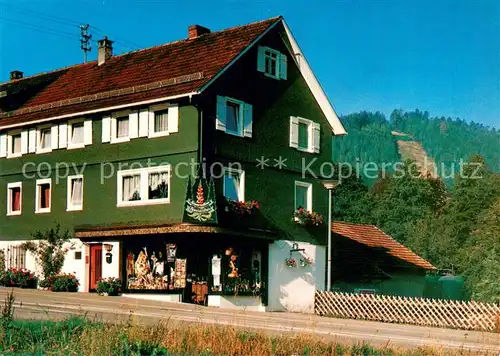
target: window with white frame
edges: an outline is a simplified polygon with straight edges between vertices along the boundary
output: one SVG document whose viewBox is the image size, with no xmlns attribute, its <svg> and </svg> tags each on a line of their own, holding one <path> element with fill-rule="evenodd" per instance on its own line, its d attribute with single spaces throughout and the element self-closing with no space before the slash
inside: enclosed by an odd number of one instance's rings
<svg viewBox="0 0 500 356">
<path fill-rule="evenodd" d="M 287 79 L 287 58 L 286 54 L 284 54 L 274 49 L 268 47 L 260 46 L 258 50 L 258 63 L 257 67 L 258 71 L 263 72 L 267 76 L 276 79 Z"/>
<path fill-rule="evenodd" d="M 311 183 L 296 181 L 295 186 L 294 196 L 295 194 L 294 204 L 295 210 L 302 208 L 308 211 L 312 211 L 312 185 Z"/>
<path fill-rule="evenodd" d="M 67 196 L 67 210 L 72 211 L 83 210 L 83 184 L 84 182 L 83 175 L 77 175 L 75 176 L 69 176 L 67 182 L 67 189 L 68 187 Z"/>
<path fill-rule="evenodd" d="M 151 138 L 166 136 L 173 133 L 178 132 L 179 116 L 179 106 L 175 103 L 164 103 L 160 104 L 149 106 L 149 117 L 141 111 L 139 115 L 139 137 L 143 137 L 147 136 Z"/>
<path fill-rule="evenodd" d="M 37 144 L 36 148 L 38 153 L 51 151 L 52 145 L 52 130 L 50 126 L 46 127 L 38 128 L 37 133 L 38 138 L 37 140 Z"/>
<path fill-rule="evenodd" d="M 50 212 L 51 208 L 51 178 L 47 179 L 41 179 L 36 181 L 36 200 L 35 213 L 45 213 Z"/>
<path fill-rule="evenodd" d="M 252 112 L 252 105 L 233 98 L 218 96 L 217 99 L 217 111 L 216 128 L 229 134 L 242 137 L 252 137 L 252 127 L 253 123 Z"/>
<path fill-rule="evenodd" d="M 170 166 L 151 167 L 153 168 L 118 171 L 118 177 L 117 206 L 141 205 L 160 204 L 170 203 Z"/>
<path fill-rule="evenodd" d="M 290 117 L 290 147 L 295 148 L 300 151 L 312 153 L 320 153 L 320 125 L 310 120 L 299 117 Z"/>
<path fill-rule="evenodd" d="M 85 143 L 85 133 L 84 122 L 82 121 L 76 121 L 74 122 L 70 122 L 68 126 L 68 147 L 71 148 L 79 147 L 83 147 Z"/>
<path fill-rule="evenodd" d="M 168 109 L 164 110 L 154 111 L 153 134 L 157 134 L 168 133 Z"/>
<path fill-rule="evenodd" d="M 7 215 L 21 215 L 22 209 L 22 182 L 16 182 L 14 183 L 9 183 L 7 187 Z"/>
<path fill-rule="evenodd" d="M 245 201 L 245 174 L 243 170 L 236 169 L 230 168 L 224 168 L 223 185 L 223 195 L 228 199 L 238 201 Z"/>
<path fill-rule="evenodd" d="M 9 156 L 18 156 L 22 154 L 22 135 L 21 133 L 17 133 L 9 136 L 10 140 L 9 151 Z"/>
</svg>

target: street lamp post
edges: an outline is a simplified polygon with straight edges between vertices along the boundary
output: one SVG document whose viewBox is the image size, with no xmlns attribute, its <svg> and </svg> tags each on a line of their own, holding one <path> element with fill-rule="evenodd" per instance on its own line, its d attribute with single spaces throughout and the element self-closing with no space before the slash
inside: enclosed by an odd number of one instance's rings
<svg viewBox="0 0 500 356">
<path fill-rule="evenodd" d="M 332 254 L 332 200 L 333 190 L 338 186 L 339 182 L 335 180 L 324 180 L 323 185 L 328 191 L 329 196 L 328 203 L 328 236 L 327 259 L 327 286 L 326 290 L 329 291 L 331 290 L 331 286 Z"/>
</svg>

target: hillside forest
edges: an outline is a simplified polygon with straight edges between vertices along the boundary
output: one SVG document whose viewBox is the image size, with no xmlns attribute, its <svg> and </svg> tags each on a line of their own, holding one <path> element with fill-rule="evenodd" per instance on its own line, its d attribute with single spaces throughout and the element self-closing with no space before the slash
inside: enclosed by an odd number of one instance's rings
<svg viewBox="0 0 500 356">
<path fill-rule="evenodd" d="M 441 269 L 448 269 L 464 277 L 468 292 L 473 299 L 498 303 L 500 295 L 500 176 L 499 172 L 500 154 L 500 131 L 479 124 L 439 117 L 429 117 L 429 113 L 420 111 L 406 112 L 396 109 L 388 120 L 382 113 L 359 112 L 341 118 L 348 132 L 347 136 L 334 138 L 334 161 L 339 164 L 338 169 L 340 184 L 334 192 L 334 216 L 336 220 L 375 225 Z M 422 146 L 429 159 L 448 170 L 444 177 L 428 172 L 401 153 L 400 142 L 402 138 Z M 376 177 L 366 178 L 361 170 L 346 173 L 343 162 L 358 163 L 358 168 L 369 162 L 375 162 L 378 166 L 385 162 L 403 162 L 399 171 L 384 173 L 380 171 Z"/>
</svg>

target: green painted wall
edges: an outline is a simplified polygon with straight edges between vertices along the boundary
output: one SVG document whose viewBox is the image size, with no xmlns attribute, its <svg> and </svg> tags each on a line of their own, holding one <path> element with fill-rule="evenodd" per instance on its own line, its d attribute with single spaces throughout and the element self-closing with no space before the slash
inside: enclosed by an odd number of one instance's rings
<svg viewBox="0 0 500 356">
<path fill-rule="evenodd" d="M 289 239 L 314 242 L 326 240 L 326 229 L 319 229 L 313 234 L 291 222 L 294 209 L 294 185 L 296 180 L 314 183 L 313 190 L 313 210 L 322 214 L 327 219 L 328 193 L 318 180 L 309 175 L 302 176 L 302 167 L 313 161 L 312 170 L 320 177 L 320 166 L 325 163 L 323 175 L 331 175 L 331 145 L 332 131 L 325 117 L 290 55 L 288 55 L 288 80 L 278 80 L 268 77 L 257 71 L 257 45 L 250 50 L 209 89 L 204 99 L 204 132 L 208 135 L 216 137 L 213 143 L 204 145 L 205 155 L 216 161 L 240 162 L 244 165 L 246 173 L 245 190 L 245 200 L 259 200 L 262 214 L 273 222 Z M 249 103 L 253 105 L 253 138 L 246 138 L 232 136 L 220 131 L 215 130 L 216 102 L 216 95 L 228 96 Z M 321 124 L 320 154 L 303 153 L 289 146 L 290 116 L 299 116 Z M 261 40 L 260 44 L 276 49 L 283 53 L 289 53 L 280 36 L 281 26 L 269 33 Z M 271 166 L 262 170 L 255 167 L 257 158 L 267 157 Z M 287 167 L 282 170 L 272 167 L 280 156 L 285 159 Z"/>
<path fill-rule="evenodd" d="M 387 280 L 361 283 L 347 282 L 333 282 L 333 288 L 338 288 L 343 292 L 348 292 L 353 293 L 355 289 L 363 288 L 364 289 L 375 289 L 377 294 L 413 297 L 423 297 L 425 285 L 425 274 L 398 273 L 394 273 L 390 275 L 392 278 Z"/>
<path fill-rule="evenodd" d="M 192 106 L 181 106 L 179 117 L 179 132 L 168 136 L 150 139 L 146 138 L 138 138 L 126 143 L 113 144 L 101 142 L 101 116 L 94 117 L 93 132 L 93 144 L 83 149 L 68 150 L 63 149 L 44 154 L 31 154 L 12 159 L 0 159 L 0 218 L 0 239 L 4 240 L 29 238 L 34 231 L 51 227 L 56 223 L 72 231 L 74 226 L 124 224 L 135 223 L 180 221 L 181 217 L 186 189 L 186 180 L 172 175 L 170 192 L 171 204 L 117 208 L 117 183 L 116 172 L 121 164 L 122 169 L 146 167 L 149 161 L 153 167 L 165 163 L 171 164 L 173 170 L 181 162 L 190 162 L 197 159 L 198 139 L 198 116 L 196 108 Z M 55 167 L 65 163 L 70 165 L 69 175 L 75 174 L 83 169 L 84 179 L 84 211 L 66 212 L 67 186 L 67 179 L 56 180 L 57 172 Z M 35 191 L 36 179 L 52 177 L 52 206 L 50 214 L 35 214 Z M 7 183 L 23 181 L 22 216 L 6 216 Z M 191 169 L 181 164 L 178 168 L 181 175 L 186 175 Z M 22 170 L 25 163 L 30 163 L 26 172 L 29 178 L 23 177 Z M 66 168 L 59 170 L 59 175 L 66 175 Z M 33 170 L 33 167 L 41 167 L 40 171 Z M 101 176 L 110 176 L 101 181 Z"/>
</svg>

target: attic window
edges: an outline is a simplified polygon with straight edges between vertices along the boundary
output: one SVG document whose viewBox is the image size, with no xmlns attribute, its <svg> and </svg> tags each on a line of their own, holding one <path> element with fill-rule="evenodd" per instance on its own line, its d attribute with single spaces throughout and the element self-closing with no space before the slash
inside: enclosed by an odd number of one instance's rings
<svg viewBox="0 0 500 356">
<path fill-rule="evenodd" d="M 276 79 L 280 79 L 287 80 L 287 56 L 274 49 L 268 47 L 264 47 L 260 46 L 258 50 L 258 57 L 257 70 L 264 73 L 268 77 Z"/>
</svg>

